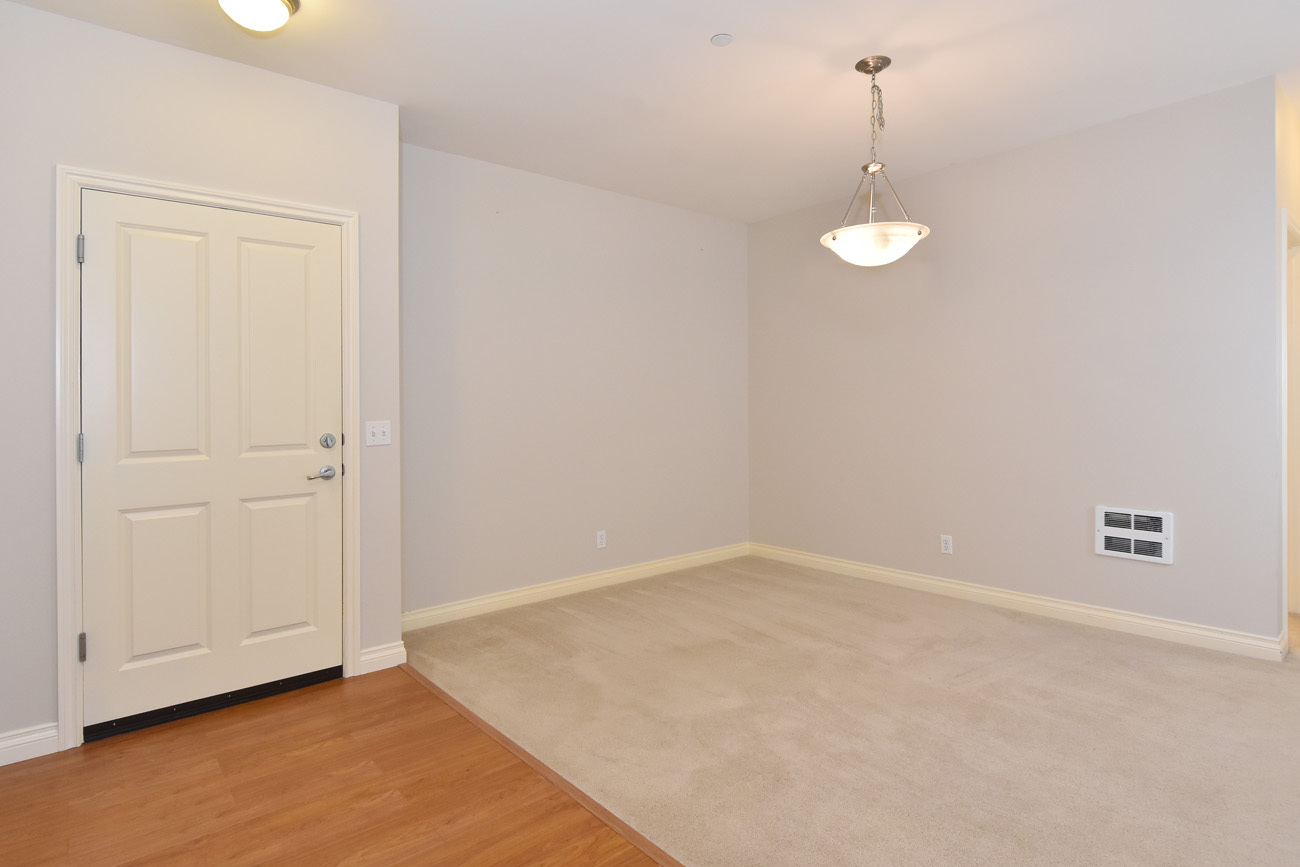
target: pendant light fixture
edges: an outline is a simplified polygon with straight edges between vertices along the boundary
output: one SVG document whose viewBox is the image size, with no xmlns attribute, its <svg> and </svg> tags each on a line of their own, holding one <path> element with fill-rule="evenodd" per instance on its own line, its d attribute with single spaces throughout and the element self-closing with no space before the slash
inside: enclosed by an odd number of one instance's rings
<svg viewBox="0 0 1300 867">
<path fill-rule="evenodd" d="M 858 72 L 871 75 L 871 146 L 870 161 L 862 167 L 862 175 L 839 228 L 823 235 L 820 242 L 852 265 L 875 266 L 887 264 L 901 258 L 920 240 L 929 234 L 929 227 L 912 222 L 884 171 L 885 165 L 877 159 L 876 148 L 878 132 L 884 129 L 882 92 L 876 81 L 876 75 L 890 65 L 890 57 L 872 56 L 859 61 L 855 67 Z M 877 221 L 876 187 L 878 178 L 882 179 L 902 214 L 903 222 Z M 869 183 L 869 208 L 866 222 L 853 225 L 847 225 L 864 183 Z"/>
<path fill-rule="evenodd" d="M 299 7 L 299 0 L 218 0 L 220 7 L 235 22 L 246 29 L 259 32 L 268 32 L 276 30 L 284 26 Z"/>
</svg>

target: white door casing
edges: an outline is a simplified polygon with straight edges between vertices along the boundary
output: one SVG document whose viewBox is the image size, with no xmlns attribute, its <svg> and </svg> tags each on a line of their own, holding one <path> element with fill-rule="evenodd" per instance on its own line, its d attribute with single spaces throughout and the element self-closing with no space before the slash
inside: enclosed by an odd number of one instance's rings
<svg viewBox="0 0 1300 867">
<path fill-rule="evenodd" d="M 1287 472 L 1287 585 L 1285 614 L 1300 613 L 1300 227 L 1292 226 L 1289 233 L 1290 246 L 1286 249 L 1286 307 L 1287 311 L 1285 351 L 1287 359 L 1287 425 L 1286 460 Z M 1289 631 L 1284 623 L 1284 632 Z"/>
<path fill-rule="evenodd" d="M 343 415 L 342 430 L 347 440 L 335 447 L 339 466 L 347 464 L 347 475 L 332 482 L 342 488 L 343 507 L 342 658 L 344 677 L 366 670 L 360 643 L 360 483 L 364 468 L 360 460 L 360 311 L 359 216 L 354 212 L 138 178 L 59 166 L 57 174 L 57 198 L 56 295 L 57 340 L 56 345 L 56 580 L 59 627 L 59 750 L 81 744 L 83 719 L 83 665 L 78 659 L 78 634 L 82 629 L 82 466 L 78 460 L 78 433 L 82 430 L 81 385 L 81 268 L 77 260 L 77 236 L 81 227 L 81 195 L 88 190 L 98 190 L 312 222 L 336 227 L 341 236 L 342 308 L 341 334 Z M 91 657 L 96 641 L 91 637 Z"/>
<path fill-rule="evenodd" d="M 86 452 L 83 468 L 83 623 L 92 649 L 84 668 L 84 724 L 89 725 L 341 664 L 342 479 L 307 479 L 324 464 L 338 464 L 338 450 L 321 445 L 321 434 L 341 435 L 340 234 L 337 226 L 87 189 L 82 196 L 82 230 L 89 253 L 82 268 L 82 407 Z"/>
</svg>

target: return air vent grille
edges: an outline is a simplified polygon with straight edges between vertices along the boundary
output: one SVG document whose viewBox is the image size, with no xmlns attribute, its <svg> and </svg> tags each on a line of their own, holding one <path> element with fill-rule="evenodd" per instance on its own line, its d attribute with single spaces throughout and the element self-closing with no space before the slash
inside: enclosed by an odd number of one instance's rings
<svg viewBox="0 0 1300 867">
<path fill-rule="evenodd" d="M 1096 554 L 1168 564 L 1173 563 L 1173 513 L 1109 507 L 1096 507 Z"/>
<path fill-rule="evenodd" d="M 1104 547 L 1106 552 L 1117 553 L 1131 554 L 1133 541 L 1132 539 L 1125 537 L 1104 536 Z"/>
<path fill-rule="evenodd" d="M 1133 554 L 1137 555 L 1150 557 L 1158 559 L 1163 557 L 1163 543 L 1158 541 L 1151 541 L 1139 539 L 1133 540 Z"/>
<path fill-rule="evenodd" d="M 1144 532 L 1157 533 L 1162 533 L 1164 521 L 1163 516 L 1155 515 L 1133 514 L 1133 529 Z"/>
<path fill-rule="evenodd" d="M 1132 529 L 1132 523 L 1133 515 L 1128 512 L 1105 511 L 1104 516 L 1104 526 L 1112 528 Z"/>
</svg>

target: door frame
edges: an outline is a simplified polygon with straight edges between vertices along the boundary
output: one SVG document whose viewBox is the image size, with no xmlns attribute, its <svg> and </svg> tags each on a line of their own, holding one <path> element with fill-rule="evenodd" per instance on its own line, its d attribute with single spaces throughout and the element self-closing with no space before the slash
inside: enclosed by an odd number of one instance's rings
<svg viewBox="0 0 1300 867">
<path fill-rule="evenodd" d="M 77 261 L 77 238 L 80 233 L 82 190 L 97 190 L 311 221 L 341 228 L 341 304 L 343 441 L 339 460 L 350 466 L 343 477 L 342 660 L 344 677 L 360 673 L 360 560 L 361 452 L 359 215 L 355 212 L 230 193 L 59 165 L 57 169 L 56 234 L 56 559 L 58 694 L 58 749 L 67 749 L 82 744 L 83 710 L 83 671 L 78 656 L 78 634 L 83 630 L 81 466 L 77 458 L 78 435 L 81 431 L 80 270 Z"/>
<path fill-rule="evenodd" d="M 1300 424 L 1293 423 L 1293 416 L 1300 420 L 1300 381 L 1291 375 L 1291 364 L 1300 360 L 1300 340 L 1293 344 L 1293 320 L 1300 316 L 1300 263 L 1300 215 L 1290 214 L 1284 206 L 1280 211 L 1281 245 L 1281 283 L 1280 294 L 1283 311 L 1281 318 L 1281 366 L 1283 403 L 1286 408 L 1281 414 L 1284 427 L 1283 446 L 1283 460 L 1285 487 L 1283 499 L 1285 572 L 1282 590 L 1283 623 L 1282 628 L 1283 652 L 1287 649 L 1290 639 L 1290 617 L 1292 604 L 1300 598 L 1300 527 L 1292 522 L 1300 522 L 1300 462 L 1292 460 L 1293 455 L 1300 455 Z"/>
</svg>

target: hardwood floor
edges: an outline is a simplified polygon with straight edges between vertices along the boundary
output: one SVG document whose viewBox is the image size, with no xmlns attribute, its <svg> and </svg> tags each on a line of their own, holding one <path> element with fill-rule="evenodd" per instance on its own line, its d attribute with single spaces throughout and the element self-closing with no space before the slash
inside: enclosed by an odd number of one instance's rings
<svg viewBox="0 0 1300 867">
<path fill-rule="evenodd" d="M 301 864 L 396 865 L 584 865 L 653 867 L 655 861 L 457 712 L 403 669 L 390 670 L 333 682 L 94 743 L 73 750 L 0 768 L 0 862 L 6 865 Z"/>
</svg>

